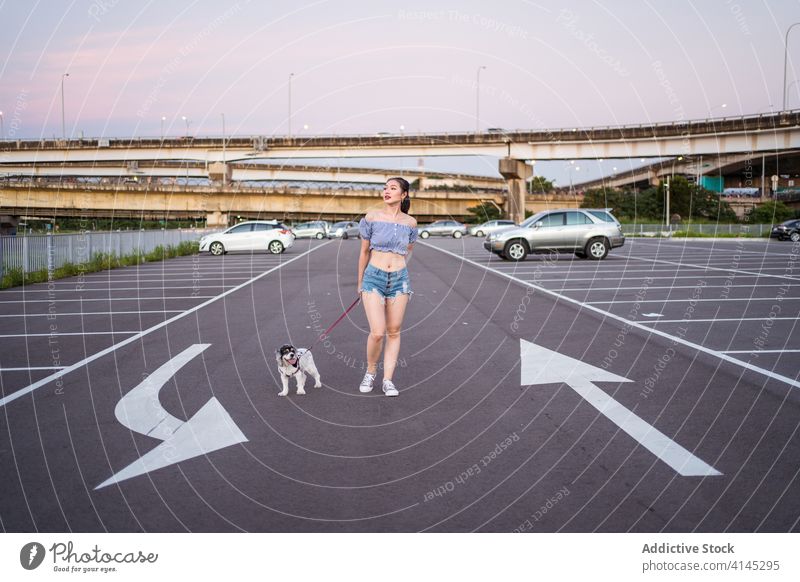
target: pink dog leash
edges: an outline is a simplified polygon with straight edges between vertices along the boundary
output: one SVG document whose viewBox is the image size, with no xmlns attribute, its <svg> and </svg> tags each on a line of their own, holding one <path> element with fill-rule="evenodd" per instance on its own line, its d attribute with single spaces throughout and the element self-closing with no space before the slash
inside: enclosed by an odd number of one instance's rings
<svg viewBox="0 0 800 582">
<path fill-rule="evenodd" d="M 356 299 L 344 312 L 339 318 L 318 337 L 316 341 L 307 351 L 311 351 L 316 344 L 326 339 L 330 331 L 347 316 L 347 315 L 357 304 L 360 301 L 361 297 L 359 294 Z"/>
</svg>

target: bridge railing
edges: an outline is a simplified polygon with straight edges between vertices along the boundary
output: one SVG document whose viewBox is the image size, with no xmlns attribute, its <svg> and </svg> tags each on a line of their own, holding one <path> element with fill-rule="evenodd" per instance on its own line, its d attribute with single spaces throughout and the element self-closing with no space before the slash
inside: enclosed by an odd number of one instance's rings
<svg viewBox="0 0 800 582">
<path fill-rule="evenodd" d="M 9 269 L 20 269 L 25 273 L 46 269 L 56 269 L 68 263 L 81 264 L 90 261 L 94 255 L 100 253 L 113 254 L 119 257 L 137 253 L 145 254 L 152 251 L 159 246 L 174 246 L 187 241 L 196 241 L 215 229 L 166 229 L 164 230 L 151 230 L 112 232 L 84 232 L 72 234 L 24 235 L 14 236 L 0 236 L 0 279 Z"/>
</svg>

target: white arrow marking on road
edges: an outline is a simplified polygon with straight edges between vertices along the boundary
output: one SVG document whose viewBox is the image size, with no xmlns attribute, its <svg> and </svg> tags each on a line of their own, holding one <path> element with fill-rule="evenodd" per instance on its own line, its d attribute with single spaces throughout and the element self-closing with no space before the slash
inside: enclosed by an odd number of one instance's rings
<svg viewBox="0 0 800 582">
<path fill-rule="evenodd" d="M 566 383 L 596 409 L 652 453 L 683 476 L 717 476 L 722 474 L 620 404 L 602 390 L 594 385 L 593 382 L 631 382 L 633 381 L 542 347 L 520 338 L 521 366 L 521 385 L 554 384 Z"/>
<path fill-rule="evenodd" d="M 160 404 L 158 395 L 164 384 L 177 373 L 179 369 L 206 349 L 211 344 L 195 344 L 171 359 L 128 393 L 119 401 L 115 409 L 115 415 L 119 422 L 131 430 L 164 441 L 155 448 L 96 487 L 95 490 L 201 455 L 209 453 L 248 440 L 216 398 L 212 397 L 198 412 L 187 421 L 183 421 L 169 414 Z"/>
</svg>

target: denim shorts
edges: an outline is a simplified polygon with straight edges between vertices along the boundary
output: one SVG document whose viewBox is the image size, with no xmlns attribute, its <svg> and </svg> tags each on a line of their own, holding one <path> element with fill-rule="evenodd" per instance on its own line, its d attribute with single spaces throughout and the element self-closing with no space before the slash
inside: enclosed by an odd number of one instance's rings
<svg viewBox="0 0 800 582">
<path fill-rule="evenodd" d="M 397 271 L 384 271 L 370 264 L 367 265 L 362 282 L 361 292 L 375 292 L 379 294 L 384 301 L 388 298 L 395 298 L 403 294 L 408 294 L 409 296 L 413 293 L 411 286 L 407 267 Z"/>
</svg>

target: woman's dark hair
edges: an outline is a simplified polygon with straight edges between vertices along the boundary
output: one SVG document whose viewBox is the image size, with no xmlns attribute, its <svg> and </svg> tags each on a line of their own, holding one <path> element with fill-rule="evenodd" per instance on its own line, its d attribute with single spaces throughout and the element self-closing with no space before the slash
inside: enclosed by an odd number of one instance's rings
<svg viewBox="0 0 800 582">
<path fill-rule="evenodd" d="M 408 213 L 411 204 L 410 199 L 410 185 L 408 181 L 403 178 L 399 177 L 393 177 L 386 181 L 394 181 L 398 183 L 401 188 L 401 191 L 407 194 L 405 198 L 401 202 L 400 210 L 404 213 Z"/>
</svg>

